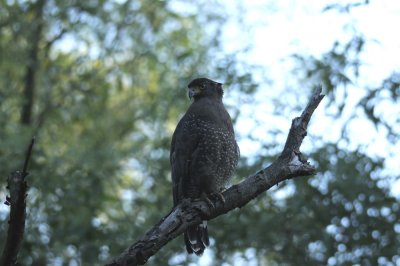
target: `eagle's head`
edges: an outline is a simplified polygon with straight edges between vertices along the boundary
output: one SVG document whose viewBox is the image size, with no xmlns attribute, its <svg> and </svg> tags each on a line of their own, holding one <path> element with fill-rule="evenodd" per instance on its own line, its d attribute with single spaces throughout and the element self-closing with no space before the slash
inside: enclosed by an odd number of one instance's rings
<svg viewBox="0 0 400 266">
<path fill-rule="evenodd" d="M 223 94 L 222 84 L 218 82 L 216 82 L 207 78 L 197 78 L 193 80 L 188 84 L 188 94 L 190 99 L 194 99 L 195 101 L 203 97 L 214 97 L 220 99 L 222 98 Z"/>
</svg>

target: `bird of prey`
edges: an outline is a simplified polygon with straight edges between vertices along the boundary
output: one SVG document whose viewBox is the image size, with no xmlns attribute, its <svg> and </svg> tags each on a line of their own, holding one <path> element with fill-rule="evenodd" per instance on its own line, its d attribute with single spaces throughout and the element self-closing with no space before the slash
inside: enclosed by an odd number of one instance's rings
<svg viewBox="0 0 400 266">
<path fill-rule="evenodd" d="M 191 81 L 188 86 L 188 95 L 192 102 L 186 113 L 179 122 L 172 137 L 170 160 L 172 172 L 173 194 L 174 207 L 184 199 L 194 199 L 203 198 L 211 203 L 210 198 L 216 196 L 225 201 L 221 193 L 225 185 L 233 174 L 239 160 L 239 149 L 235 139 L 232 121 L 222 102 L 223 93 L 222 84 L 206 78 L 198 78 Z M 191 227 L 184 233 L 185 246 L 189 254 L 201 255 L 209 244 L 207 225 L 206 221 L 199 225 Z"/>
</svg>

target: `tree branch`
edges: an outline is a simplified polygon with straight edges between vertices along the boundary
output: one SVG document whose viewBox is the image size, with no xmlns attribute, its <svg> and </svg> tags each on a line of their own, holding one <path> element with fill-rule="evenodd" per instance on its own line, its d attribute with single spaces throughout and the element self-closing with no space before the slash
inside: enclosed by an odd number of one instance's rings
<svg viewBox="0 0 400 266">
<path fill-rule="evenodd" d="M 26 196 L 27 184 L 25 178 L 28 174 L 27 169 L 35 139 L 33 137 L 27 151 L 22 171 L 16 171 L 10 174 L 11 175 L 7 178 L 8 188 L 10 192 L 10 197 L 6 197 L 5 205 L 11 205 L 10 215 L 8 232 L 7 233 L 7 237 L 3 251 L 0 265 L 6 266 L 17 265 L 17 257 L 24 234 L 26 213 L 26 205 L 25 200 Z"/>
<path fill-rule="evenodd" d="M 153 255 L 160 249 L 170 241 L 180 235 L 189 227 L 200 223 L 204 220 L 211 220 L 236 208 L 240 208 L 259 195 L 278 183 L 295 177 L 311 175 L 315 173 L 315 168 L 311 166 L 300 152 L 299 149 L 305 136 L 307 135 L 307 126 L 314 111 L 325 96 L 321 94 L 322 88 L 318 87 L 311 97 L 306 107 L 300 117 L 294 118 L 283 151 L 276 161 L 269 166 L 248 177 L 242 182 L 231 187 L 223 192 L 226 203 L 217 200 L 213 200 L 214 208 L 212 208 L 203 200 L 197 200 L 192 202 L 185 200 L 177 206 L 157 224 L 152 228 L 136 242 L 106 265 L 111 266 L 143 265 Z"/>
</svg>

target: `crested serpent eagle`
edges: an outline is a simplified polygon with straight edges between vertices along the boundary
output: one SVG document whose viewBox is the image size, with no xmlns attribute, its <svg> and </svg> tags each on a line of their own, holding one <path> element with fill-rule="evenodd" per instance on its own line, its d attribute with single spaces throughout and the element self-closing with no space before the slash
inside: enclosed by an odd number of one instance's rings
<svg viewBox="0 0 400 266">
<path fill-rule="evenodd" d="M 232 176 L 237 165 L 239 157 L 239 149 L 235 140 L 234 131 L 231 119 L 222 102 L 223 93 L 222 84 L 206 78 L 197 78 L 190 82 L 188 86 L 189 98 L 193 101 L 185 114 L 179 122 L 173 135 L 171 144 L 170 159 L 172 173 L 173 193 L 173 203 L 175 207 L 184 198 L 192 199 L 203 198 L 210 202 L 209 198 L 216 196 L 225 201 L 221 193 L 226 183 Z M 189 227 L 184 234 L 184 239 L 187 251 L 191 254 L 201 255 L 209 244 L 209 240 L 206 221 L 199 225 Z"/>
</svg>

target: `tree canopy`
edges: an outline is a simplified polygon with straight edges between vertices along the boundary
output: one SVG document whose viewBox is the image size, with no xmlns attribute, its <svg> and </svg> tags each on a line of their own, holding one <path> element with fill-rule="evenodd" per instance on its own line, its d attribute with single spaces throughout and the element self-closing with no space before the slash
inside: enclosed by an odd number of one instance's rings
<svg viewBox="0 0 400 266">
<path fill-rule="evenodd" d="M 97 0 L 90 1 L 0 0 L 0 176 L 4 178 L 12 171 L 22 167 L 26 146 L 34 134 L 37 140 L 31 159 L 28 181 L 27 214 L 25 235 L 19 261 L 24 265 L 102 265 L 126 248 L 172 208 L 172 198 L 169 163 L 169 146 L 172 133 L 178 120 L 188 106 L 185 88 L 191 77 L 207 76 L 225 83 L 227 97 L 255 97 L 259 87 L 268 85 L 258 84 L 252 74 L 252 68 L 233 54 L 224 52 L 220 31 L 228 15 L 222 2 L 197 1 L 191 4 L 179 1 Z M 364 146 L 351 147 L 353 139 L 349 128 L 358 118 L 366 121 L 379 131 L 386 145 L 399 146 L 400 119 L 383 108 L 399 104 L 400 73 L 394 71 L 379 87 L 365 87 L 358 102 L 350 106 L 345 96 L 360 79 L 361 56 L 368 41 L 360 32 L 347 41 L 334 43 L 332 49 L 319 57 L 301 54 L 291 57 L 297 66 L 293 71 L 302 95 L 306 99 L 315 84 L 321 84 L 327 93 L 325 115 L 335 120 L 346 121 L 340 126 L 341 138 L 333 141 L 317 137 L 311 133 L 310 158 L 317 169 L 317 174 L 310 178 L 299 178 L 282 184 L 273 191 L 262 195 L 245 207 L 231 212 L 210 222 L 211 247 L 206 256 L 212 259 L 212 265 L 238 265 L 243 261 L 257 265 L 397 265 L 400 261 L 400 202 L 390 191 L 390 184 L 399 177 L 390 170 L 385 157 L 370 155 Z M 242 157 L 233 184 L 273 161 L 284 143 L 277 143 L 279 132 L 269 132 L 267 138 L 259 140 L 260 150 L 251 157 Z M 149 263 L 157 265 L 187 265 L 198 260 L 186 254 L 182 240 L 176 239 L 159 251 Z M 296 110 L 299 106 L 280 99 L 265 99 L 266 103 L 284 107 L 276 114 L 286 116 L 285 110 Z M 0 209 L 0 239 L 5 239 L 9 208 L 4 205 Z M 235 121 L 241 119 L 241 108 L 230 101 L 228 108 Z M 1 182 L 0 197 L 4 202 L 7 194 L 6 182 Z M 347 6 L 333 5 L 326 8 L 342 11 Z M 313 124 L 324 117 L 314 117 Z M 288 116 L 288 127 L 293 116 Z"/>
</svg>

